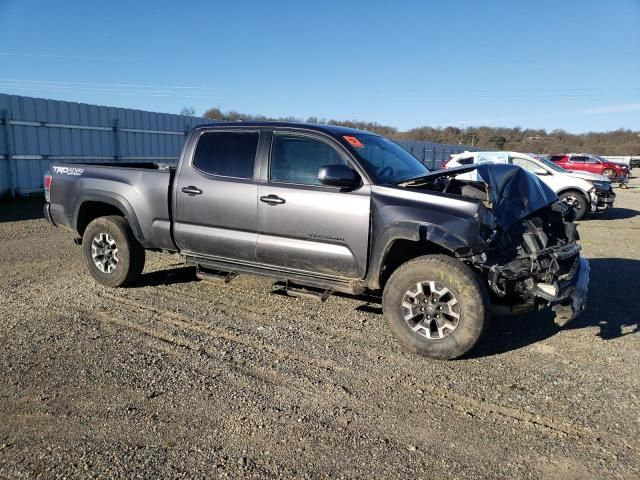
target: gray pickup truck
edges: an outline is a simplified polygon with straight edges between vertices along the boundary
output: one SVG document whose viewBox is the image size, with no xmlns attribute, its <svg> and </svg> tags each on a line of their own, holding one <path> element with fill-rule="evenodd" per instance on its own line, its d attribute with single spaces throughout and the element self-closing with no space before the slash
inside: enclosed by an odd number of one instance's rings
<svg viewBox="0 0 640 480">
<path fill-rule="evenodd" d="M 98 283 L 115 288 L 135 281 L 144 269 L 145 249 L 179 253 L 202 274 L 218 272 L 260 274 L 327 295 L 333 292 L 381 295 L 384 315 L 397 339 L 408 350 L 434 358 L 451 359 L 463 355 L 473 347 L 484 332 L 493 309 L 517 313 L 552 306 L 562 322 L 573 318 L 584 308 L 588 284 L 589 264 L 581 255 L 572 210 L 533 175 L 512 165 L 474 165 L 431 173 L 420 161 L 391 141 L 376 134 L 334 126 L 267 122 L 263 123 L 221 123 L 197 127 L 188 135 L 177 167 L 155 164 L 52 164 L 45 178 L 45 216 L 54 224 L 75 230 L 89 271 Z M 482 181 L 456 181 L 455 175 L 476 169 Z"/>
</svg>

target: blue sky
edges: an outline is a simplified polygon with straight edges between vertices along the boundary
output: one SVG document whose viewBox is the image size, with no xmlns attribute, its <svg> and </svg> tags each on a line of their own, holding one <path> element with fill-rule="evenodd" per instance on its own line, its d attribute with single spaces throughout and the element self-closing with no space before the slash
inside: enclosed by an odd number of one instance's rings
<svg viewBox="0 0 640 480">
<path fill-rule="evenodd" d="M 0 0 L 0 92 L 177 113 L 185 106 L 193 106 L 199 115 L 211 106 L 264 115 L 368 120 L 407 129 L 416 126 L 481 125 L 563 129 L 576 132 L 629 128 L 640 130 L 640 0 L 487 1 L 278 1 L 193 1 L 184 2 L 62 1 Z"/>
</svg>

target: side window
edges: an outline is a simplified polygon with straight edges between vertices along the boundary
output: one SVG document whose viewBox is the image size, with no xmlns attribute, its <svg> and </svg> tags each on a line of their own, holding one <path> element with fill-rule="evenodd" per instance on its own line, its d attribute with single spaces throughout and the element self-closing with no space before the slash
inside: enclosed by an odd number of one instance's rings
<svg viewBox="0 0 640 480">
<path fill-rule="evenodd" d="M 533 162 L 527 159 L 515 157 L 514 156 L 511 160 L 512 164 L 520 167 L 532 173 L 542 168 L 537 165 Z"/>
<path fill-rule="evenodd" d="M 210 132 L 202 135 L 198 142 L 194 156 L 193 165 L 198 169 L 206 173 L 213 175 L 248 179 L 253 178 L 255 160 L 259 136 L 259 132 Z"/>
<path fill-rule="evenodd" d="M 467 157 L 466 158 L 462 158 L 458 159 L 458 164 L 463 165 L 469 165 L 473 164 L 474 157 Z"/>
<path fill-rule="evenodd" d="M 582 156 L 572 156 L 571 158 L 570 156 L 570 161 L 574 163 L 585 163 L 586 157 Z"/>
<path fill-rule="evenodd" d="M 324 142 L 310 138 L 291 135 L 283 135 L 275 134 L 273 141 L 270 166 L 270 181 L 308 185 L 321 185 L 318 179 L 318 173 L 320 168 L 327 165 L 336 164 L 346 165 L 347 163 L 334 148 Z"/>
</svg>

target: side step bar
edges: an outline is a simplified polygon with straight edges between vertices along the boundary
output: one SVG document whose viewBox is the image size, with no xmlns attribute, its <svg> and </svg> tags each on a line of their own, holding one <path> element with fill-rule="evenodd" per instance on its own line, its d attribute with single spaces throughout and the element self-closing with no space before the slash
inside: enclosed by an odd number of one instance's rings
<svg viewBox="0 0 640 480">
<path fill-rule="evenodd" d="M 187 255 L 184 258 L 186 264 L 196 266 L 200 275 L 204 278 L 223 279 L 227 282 L 231 280 L 238 274 L 243 273 L 259 275 L 296 285 L 302 285 L 306 287 L 345 293 L 356 294 L 364 293 L 366 289 L 363 281 L 340 278 L 319 277 L 292 271 L 263 267 L 253 264 L 236 263 L 222 259 L 205 258 Z"/>
<path fill-rule="evenodd" d="M 218 270 L 208 269 L 203 269 L 198 263 L 196 266 L 196 277 L 200 279 L 207 280 L 222 281 L 225 283 L 229 283 L 239 275 L 236 271 L 226 272 Z"/>
<path fill-rule="evenodd" d="M 334 289 L 330 288 L 324 289 L 312 289 L 292 284 L 288 280 L 283 282 L 275 282 L 276 289 L 271 293 L 275 293 L 297 298 L 308 298 L 318 300 L 324 302 L 334 293 Z"/>
</svg>

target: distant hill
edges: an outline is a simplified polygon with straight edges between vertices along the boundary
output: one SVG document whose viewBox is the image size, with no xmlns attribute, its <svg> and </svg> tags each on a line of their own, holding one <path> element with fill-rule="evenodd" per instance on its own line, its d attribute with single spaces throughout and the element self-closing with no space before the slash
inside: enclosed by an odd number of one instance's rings
<svg viewBox="0 0 640 480">
<path fill-rule="evenodd" d="M 621 129 L 608 132 L 591 132 L 580 134 L 572 134 L 562 130 L 547 131 L 542 129 L 534 129 L 491 127 L 470 127 L 462 129 L 454 127 L 418 127 L 402 132 L 395 127 L 364 121 L 343 121 L 310 117 L 305 120 L 292 117 L 274 118 L 261 115 L 244 114 L 234 111 L 223 112 L 218 108 L 213 108 L 205 112 L 203 116 L 213 120 L 234 121 L 265 121 L 269 120 L 290 121 L 339 125 L 371 131 L 394 139 L 413 140 L 421 140 L 442 143 L 471 145 L 492 150 L 506 150 L 539 153 L 585 152 L 604 155 L 640 155 L 640 131 L 636 131 Z"/>
</svg>

